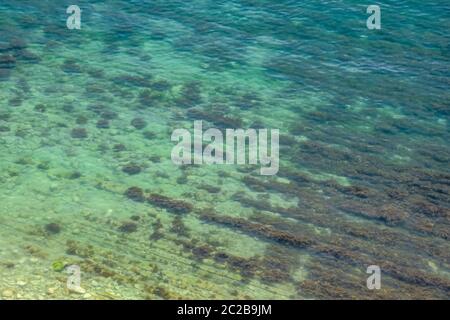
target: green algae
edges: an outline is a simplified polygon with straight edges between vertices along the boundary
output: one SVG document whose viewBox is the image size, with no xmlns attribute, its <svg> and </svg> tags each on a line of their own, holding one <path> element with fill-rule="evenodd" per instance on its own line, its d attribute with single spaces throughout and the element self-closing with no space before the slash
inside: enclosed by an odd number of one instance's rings
<svg viewBox="0 0 450 320">
<path fill-rule="evenodd" d="M 138 15 L 132 3 L 86 5 L 85 11 L 97 12 L 79 33 L 69 32 L 43 13 L 43 21 L 26 22 L 12 18 L 23 14 L 10 8 L 11 1 L 2 1 L 0 15 L 10 26 L 0 62 L 0 189 L 0 245 L 0 289 L 14 287 L 15 298 L 80 299 L 230 299 L 365 298 L 444 297 L 448 291 L 448 136 L 445 102 L 449 94 L 440 88 L 443 75 L 430 75 L 425 86 L 400 75 L 372 70 L 368 58 L 381 67 L 388 62 L 411 73 L 428 71 L 434 61 L 447 66 L 439 52 L 406 40 L 402 45 L 388 39 L 364 39 L 344 31 L 358 29 L 353 23 L 359 19 L 353 10 L 346 10 L 352 19 L 342 19 L 342 32 L 321 32 L 313 22 L 319 9 L 312 3 L 304 3 L 304 20 L 291 22 L 283 16 L 298 9 L 295 4 L 279 4 L 277 13 L 263 3 L 256 12 L 245 1 L 232 2 L 246 14 L 262 14 L 280 23 L 273 25 L 263 19 L 233 19 L 238 14 L 232 6 L 222 7 L 229 15 L 195 2 L 196 11 L 177 1 L 145 3 Z M 176 167 L 172 163 L 170 133 L 177 128 L 190 128 L 194 119 L 208 121 L 208 126 L 280 128 L 285 139 L 279 178 L 258 177 L 253 167 L 215 166 Z M 383 290 L 372 295 L 365 289 L 365 265 L 380 263 L 387 274 Z M 68 276 L 61 271 L 73 264 L 81 266 L 83 286 L 89 295 L 75 295 L 63 290 Z M 36 11 L 53 12 L 53 5 L 31 1 Z M 45 232 L 45 226 L 55 221 L 63 227 L 57 232 Z M 445 39 L 435 27 L 434 46 L 441 47 Z M 207 23 L 212 12 L 226 29 Z M 417 56 L 412 62 L 402 54 L 412 49 Z M 26 278 L 30 284 L 25 291 L 16 280 Z M 144 28 L 136 30 L 126 22 L 129 18 Z M 395 38 L 400 32 L 391 29 L 386 36 Z M 124 15 L 110 16 L 116 8 Z M 314 45 L 305 44 L 302 39 L 310 39 Z M 418 43 L 429 43 L 419 36 Z M 23 37 L 23 43 L 12 38 Z"/>
</svg>

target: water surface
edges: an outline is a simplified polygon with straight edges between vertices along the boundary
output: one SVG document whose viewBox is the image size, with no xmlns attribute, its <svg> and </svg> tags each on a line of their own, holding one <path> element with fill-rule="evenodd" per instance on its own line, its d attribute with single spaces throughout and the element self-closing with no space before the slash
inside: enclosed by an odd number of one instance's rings
<svg viewBox="0 0 450 320">
<path fill-rule="evenodd" d="M 366 3 L 355 1 L 209 1 L 154 0 L 150 1 L 76 1 L 82 10 L 82 30 L 66 29 L 66 9 L 73 1 L 2 0 L 0 12 L 0 299 L 321 299 L 325 298 L 364 299 L 450 298 L 450 226 L 449 117 L 450 85 L 449 6 L 443 1 L 379 1 L 382 9 L 382 30 L 366 29 Z M 171 160 L 171 133 L 178 128 L 192 128 L 193 120 L 203 120 L 206 127 L 281 129 L 279 175 L 265 178 L 259 174 L 259 166 L 174 166 Z M 83 294 L 67 291 L 65 268 L 71 264 L 81 266 Z M 378 264 L 382 271 L 382 290 L 371 291 L 366 288 L 366 268 Z"/>
</svg>

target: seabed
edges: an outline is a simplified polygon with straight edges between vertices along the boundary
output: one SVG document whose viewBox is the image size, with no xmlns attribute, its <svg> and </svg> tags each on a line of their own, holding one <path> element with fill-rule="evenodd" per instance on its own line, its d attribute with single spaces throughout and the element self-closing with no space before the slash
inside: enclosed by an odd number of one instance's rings
<svg viewBox="0 0 450 320">
<path fill-rule="evenodd" d="M 390 17 L 379 32 L 365 29 L 365 6 L 358 4 L 276 1 L 160 1 L 77 1 L 82 10 L 82 30 L 66 29 L 65 3 L 2 0 L 0 4 L 0 299 L 448 299 L 450 290 L 450 209 L 449 50 L 448 21 L 442 4 L 411 1 L 394 8 L 387 3 L 382 17 Z M 171 133 L 177 128 L 191 129 L 196 120 L 211 128 L 255 128 L 280 129 L 280 168 L 277 176 L 261 176 L 259 166 L 175 166 L 171 159 Z M 366 269 L 371 265 L 381 266 L 382 289 L 368 290 Z M 67 268 L 73 264 L 80 267 L 82 290 L 67 289 Z"/>
</svg>

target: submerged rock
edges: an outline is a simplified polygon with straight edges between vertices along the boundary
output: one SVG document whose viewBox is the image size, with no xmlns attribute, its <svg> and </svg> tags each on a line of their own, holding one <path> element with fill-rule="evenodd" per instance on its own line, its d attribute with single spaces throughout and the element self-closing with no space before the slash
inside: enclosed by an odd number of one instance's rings
<svg viewBox="0 0 450 320">
<path fill-rule="evenodd" d="M 8 80 L 11 74 L 11 73 L 10 69 L 4 68 L 3 69 L 0 65 L 0 81 L 3 81 Z"/>
<path fill-rule="evenodd" d="M 74 180 L 78 179 L 82 177 L 82 174 L 80 172 L 76 171 L 72 173 L 68 176 L 69 179 Z"/>
<path fill-rule="evenodd" d="M 5 55 L 0 55 L 0 68 L 5 69 L 14 68 L 16 64 L 16 59 L 14 56 L 7 54 Z"/>
<path fill-rule="evenodd" d="M 143 131 L 143 135 L 145 139 L 151 140 L 156 138 L 156 134 L 153 132 L 149 131 L 145 131 L 144 133 Z"/>
<path fill-rule="evenodd" d="M 146 78 L 139 76 L 126 75 L 123 75 L 115 77 L 111 80 L 116 84 L 121 86 L 142 87 L 150 87 L 151 83 L 149 79 L 150 78 L 149 76 Z"/>
<path fill-rule="evenodd" d="M 78 125 L 82 125 L 87 123 L 88 121 L 88 119 L 84 116 L 79 116 L 78 118 L 77 116 L 76 122 Z"/>
<path fill-rule="evenodd" d="M 122 168 L 122 171 L 130 175 L 135 175 L 140 173 L 142 169 L 141 168 L 141 167 L 135 164 L 128 164 Z"/>
<path fill-rule="evenodd" d="M 140 202 L 144 202 L 145 200 L 145 198 L 144 193 L 142 189 L 138 187 L 131 187 L 125 191 L 125 196 L 134 201 Z"/>
<path fill-rule="evenodd" d="M 186 115 L 190 118 L 196 120 L 205 120 L 212 123 L 219 128 L 242 128 L 244 124 L 241 118 L 236 117 L 221 113 L 220 109 L 216 108 L 207 111 L 199 108 L 192 108 L 187 110 Z"/>
<path fill-rule="evenodd" d="M 22 39 L 16 38 L 12 39 L 11 40 L 9 43 L 9 48 L 12 50 L 19 50 L 24 49 L 27 47 L 27 43 Z"/>
<path fill-rule="evenodd" d="M 100 116 L 101 116 L 101 118 L 108 120 L 112 120 L 117 118 L 118 116 L 116 112 L 107 110 L 105 111 L 103 111 Z"/>
<path fill-rule="evenodd" d="M 41 112 L 42 113 L 46 111 L 46 109 L 45 105 L 41 104 L 39 104 L 35 106 L 34 110 L 38 112 Z"/>
<path fill-rule="evenodd" d="M 84 139 L 88 137 L 88 134 L 86 129 L 82 128 L 74 128 L 71 132 L 71 137 L 73 138 L 80 139 Z"/>
<path fill-rule="evenodd" d="M 131 125 L 137 129 L 142 130 L 140 129 L 144 129 L 147 125 L 147 122 L 143 119 L 141 118 L 136 118 L 131 121 Z"/>
<path fill-rule="evenodd" d="M 171 88 L 171 84 L 168 81 L 164 80 L 158 80 L 160 81 L 156 81 L 151 84 L 151 88 L 154 90 L 159 91 L 166 91 L 170 89 Z"/>
<path fill-rule="evenodd" d="M 163 208 L 170 212 L 179 214 L 183 214 L 191 212 L 193 208 L 192 204 L 180 200 L 172 199 L 170 198 L 162 195 L 156 194 L 151 194 L 147 199 L 149 203 L 150 203 L 161 208 Z"/>
<path fill-rule="evenodd" d="M 27 50 L 20 50 L 16 55 L 16 57 L 23 61 L 30 63 L 37 63 L 41 61 L 41 59 L 35 54 Z"/>
<path fill-rule="evenodd" d="M 121 152 L 126 150 L 126 149 L 125 145 L 121 144 L 115 144 L 113 147 L 114 152 Z"/>
<path fill-rule="evenodd" d="M 189 232 L 180 216 L 176 216 L 172 222 L 172 225 L 170 231 L 178 235 L 178 236 L 187 237 L 189 236 Z"/>
<path fill-rule="evenodd" d="M 96 127 L 102 129 L 106 129 L 110 128 L 110 125 L 108 120 L 104 119 L 101 119 L 97 122 Z"/>
<path fill-rule="evenodd" d="M 145 107 L 150 107 L 157 103 L 160 98 L 160 95 L 156 92 L 149 90 L 146 89 L 146 90 L 141 91 L 138 98 L 141 105 Z"/>
<path fill-rule="evenodd" d="M 77 63 L 75 60 L 69 59 L 67 61 L 66 59 L 61 67 L 62 70 L 67 73 L 80 73 L 82 72 L 81 68 Z"/>
<path fill-rule="evenodd" d="M 119 228 L 119 231 L 125 233 L 132 233 L 137 231 L 138 227 L 138 226 L 135 222 L 131 221 L 124 221 Z"/>
<path fill-rule="evenodd" d="M 61 226 L 59 224 L 55 223 L 50 223 L 46 225 L 45 226 L 45 230 L 47 234 L 57 234 L 61 232 Z"/>
<path fill-rule="evenodd" d="M 74 106 L 71 104 L 66 104 L 63 106 L 63 110 L 66 112 L 70 113 L 74 111 Z"/>
<path fill-rule="evenodd" d="M 177 100 L 177 104 L 182 107 L 193 107 L 201 103 L 202 101 L 201 92 L 199 83 L 195 82 L 189 82 L 183 86 L 181 95 Z"/>
<path fill-rule="evenodd" d="M 22 105 L 23 100 L 19 97 L 14 97 L 16 98 L 11 98 L 8 102 L 10 106 L 17 107 Z"/>
</svg>

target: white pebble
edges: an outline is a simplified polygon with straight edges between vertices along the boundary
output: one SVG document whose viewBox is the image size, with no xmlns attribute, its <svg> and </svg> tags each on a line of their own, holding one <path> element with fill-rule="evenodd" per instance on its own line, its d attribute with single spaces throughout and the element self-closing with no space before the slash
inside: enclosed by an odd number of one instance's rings
<svg viewBox="0 0 450 320">
<path fill-rule="evenodd" d="M 6 298 L 9 298 L 14 296 L 14 292 L 11 290 L 7 289 L 2 292 L 2 296 Z"/>
</svg>

